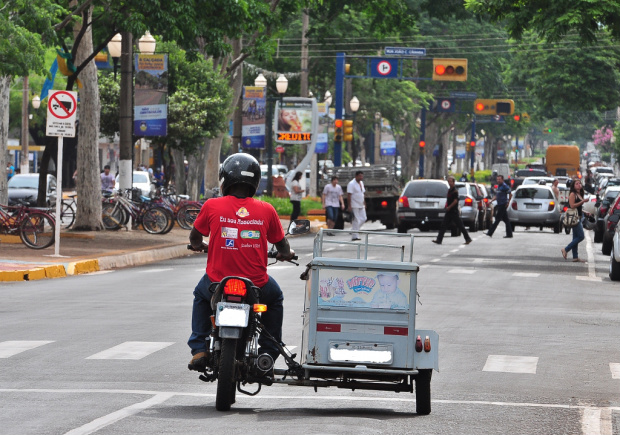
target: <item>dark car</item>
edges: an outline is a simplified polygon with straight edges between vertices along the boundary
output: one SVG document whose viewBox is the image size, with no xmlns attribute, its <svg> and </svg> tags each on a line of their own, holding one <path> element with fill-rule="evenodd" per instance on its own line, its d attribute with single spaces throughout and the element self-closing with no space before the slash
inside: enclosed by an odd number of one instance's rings
<svg viewBox="0 0 620 435">
<path fill-rule="evenodd" d="M 445 208 L 446 204 L 447 194 L 449 187 L 447 182 L 442 180 L 412 180 L 406 184 L 399 199 L 397 209 L 397 228 L 399 233 L 406 233 L 409 229 L 418 228 L 422 231 L 427 231 L 433 229 L 439 229 L 446 212 Z"/>
<path fill-rule="evenodd" d="M 510 182 L 510 186 L 513 191 L 522 184 L 524 179 L 528 177 L 545 177 L 549 174 L 544 170 L 536 169 L 522 169 L 516 171 L 513 177 Z"/>
<path fill-rule="evenodd" d="M 606 189 L 602 197 L 599 198 L 596 204 L 595 215 L 597 222 L 594 231 L 594 242 L 598 243 L 602 242 L 605 231 L 605 218 L 609 210 L 610 206 L 620 194 L 620 186 L 611 186 Z"/>
<path fill-rule="evenodd" d="M 604 255 L 610 255 L 612 249 L 613 243 L 613 239 L 616 226 L 617 223 L 613 220 L 611 220 L 608 218 L 614 214 L 620 214 L 620 196 L 618 196 L 613 202 L 606 214 L 603 221 L 603 233 L 601 250 Z"/>
<path fill-rule="evenodd" d="M 20 200 L 25 201 L 28 206 L 37 206 L 39 178 L 38 172 L 32 174 L 15 174 L 8 182 L 8 199 L 9 205 L 18 205 Z M 53 206 L 56 202 L 56 179 L 53 175 L 47 174 L 47 181 L 46 197 L 45 206 Z"/>
</svg>

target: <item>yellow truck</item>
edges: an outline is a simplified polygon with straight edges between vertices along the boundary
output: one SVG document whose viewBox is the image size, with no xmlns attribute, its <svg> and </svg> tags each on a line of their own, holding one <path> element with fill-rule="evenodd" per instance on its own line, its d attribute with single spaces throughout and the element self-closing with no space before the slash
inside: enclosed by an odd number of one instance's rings
<svg viewBox="0 0 620 435">
<path fill-rule="evenodd" d="M 581 177 L 580 168 L 580 151 L 578 146 L 572 145 L 551 145 L 547 148 L 546 157 L 546 169 L 549 175 L 554 176 L 558 176 Z"/>
</svg>

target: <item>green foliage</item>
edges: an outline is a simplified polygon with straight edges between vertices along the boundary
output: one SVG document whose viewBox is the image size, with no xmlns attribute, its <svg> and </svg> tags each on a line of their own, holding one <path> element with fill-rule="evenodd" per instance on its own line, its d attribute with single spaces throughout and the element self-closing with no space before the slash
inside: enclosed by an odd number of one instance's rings
<svg viewBox="0 0 620 435">
<path fill-rule="evenodd" d="M 115 133 L 119 131 L 120 126 L 119 121 L 120 114 L 119 110 L 120 92 L 120 74 L 115 79 L 112 73 L 99 71 L 98 76 L 99 92 L 101 108 L 100 117 L 100 132 L 109 138 L 113 138 Z"/>
<path fill-rule="evenodd" d="M 271 204 L 276 210 L 279 216 L 289 216 L 292 212 L 292 205 L 289 198 L 282 198 L 263 196 L 256 198 L 258 199 Z M 301 212 L 300 216 L 305 216 L 309 210 L 313 210 L 322 209 L 321 199 L 315 198 L 304 198 L 301 202 Z"/>
</svg>

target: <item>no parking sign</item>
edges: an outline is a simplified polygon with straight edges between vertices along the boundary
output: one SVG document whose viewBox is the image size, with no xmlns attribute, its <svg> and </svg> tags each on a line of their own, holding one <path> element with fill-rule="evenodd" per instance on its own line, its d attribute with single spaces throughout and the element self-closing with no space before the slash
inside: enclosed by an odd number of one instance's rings
<svg viewBox="0 0 620 435">
<path fill-rule="evenodd" d="M 77 92 L 67 91 L 53 91 L 48 98 L 47 111 L 47 116 L 46 135 L 60 137 L 75 137 L 75 127 L 77 108 Z"/>
</svg>

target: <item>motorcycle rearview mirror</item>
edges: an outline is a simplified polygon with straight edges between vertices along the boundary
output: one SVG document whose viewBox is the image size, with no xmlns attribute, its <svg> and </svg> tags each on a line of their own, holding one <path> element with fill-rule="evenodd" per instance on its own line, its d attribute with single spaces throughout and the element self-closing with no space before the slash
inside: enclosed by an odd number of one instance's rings
<svg viewBox="0 0 620 435">
<path fill-rule="evenodd" d="M 290 222 L 287 232 L 287 234 L 293 235 L 297 235 L 304 234 L 310 232 L 310 220 L 303 220 L 295 220 Z"/>
</svg>

